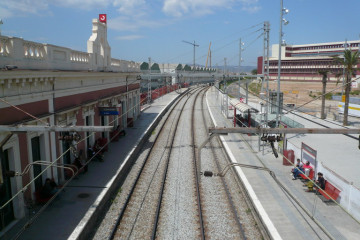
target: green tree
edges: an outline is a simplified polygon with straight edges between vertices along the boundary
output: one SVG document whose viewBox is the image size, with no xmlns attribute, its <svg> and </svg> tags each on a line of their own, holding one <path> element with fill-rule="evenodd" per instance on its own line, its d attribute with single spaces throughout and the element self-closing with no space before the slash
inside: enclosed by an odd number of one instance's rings
<svg viewBox="0 0 360 240">
<path fill-rule="evenodd" d="M 345 95 L 344 114 L 343 125 L 346 126 L 348 125 L 348 114 L 349 102 L 351 87 L 351 78 L 356 75 L 356 71 L 360 69 L 355 67 L 359 62 L 359 55 L 360 53 L 358 51 L 354 51 L 354 52 L 349 49 L 344 50 L 344 55 L 343 57 L 335 56 L 334 58 L 335 62 L 339 64 L 344 66 L 346 79 L 344 85 L 345 83 Z"/>
<path fill-rule="evenodd" d="M 149 68 L 149 64 L 147 62 L 143 62 L 140 66 L 140 70 L 148 70 Z"/>
<path fill-rule="evenodd" d="M 184 67 L 184 71 L 191 71 L 191 67 L 190 66 L 186 64 Z"/>
<path fill-rule="evenodd" d="M 151 66 L 151 71 L 154 72 L 160 72 L 160 69 L 159 64 L 155 63 Z"/>
<path fill-rule="evenodd" d="M 322 75 L 322 86 L 323 84 L 322 92 L 322 96 L 321 113 L 321 119 L 325 119 L 325 99 L 326 89 L 326 85 L 328 77 L 328 75 L 329 71 L 327 70 L 321 70 L 317 72 L 321 75 Z"/>
<path fill-rule="evenodd" d="M 257 75 L 257 69 L 253 69 L 251 72 L 252 75 Z"/>
<path fill-rule="evenodd" d="M 181 69 L 182 71 L 183 66 L 182 68 L 182 64 L 178 64 L 178 67 L 177 65 L 176 70 L 180 71 Z"/>
</svg>

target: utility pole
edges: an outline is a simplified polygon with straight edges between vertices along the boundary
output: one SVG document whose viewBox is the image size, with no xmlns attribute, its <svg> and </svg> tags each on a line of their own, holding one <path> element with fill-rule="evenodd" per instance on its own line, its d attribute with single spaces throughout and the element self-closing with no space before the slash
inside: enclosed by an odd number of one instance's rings
<svg viewBox="0 0 360 240">
<path fill-rule="evenodd" d="M 262 76 L 261 89 L 261 96 L 260 94 L 261 99 L 266 101 L 262 101 L 261 110 L 262 114 L 261 115 L 261 121 L 260 119 L 261 125 L 267 126 L 268 121 L 268 117 L 269 89 L 269 31 L 269 27 L 270 25 L 268 21 L 265 21 L 263 31 L 264 29 L 263 50 L 262 72 L 263 78 Z M 260 150 L 260 145 L 261 147 L 260 135 L 259 137 L 259 152 Z M 263 155 L 264 153 L 264 144 L 263 146 Z M 264 92 L 264 86 L 265 88 L 265 95 Z M 263 85 L 266 84 L 266 86 Z"/>
<path fill-rule="evenodd" d="M 243 44 L 240 37 L 239 44 L 239 62 L 238 67 L 239 71 L 238 69 L 239 77 L 239 101 L 241 97 L 241 81 L 240 83 L 241 77 L 241 68 L 240 70 L 241 65 L 241 61 L 242 61 L 241 57 L 242 47 L 244 44 L 244 42 Z"/>
<path fill-rule="evenodd" d="M 343 67 L 343 78 L 341 92 L 341 96 L 343 96 L 344 89 L 345 79 L 345 64 Z M 344 48 L 346 52 L 347 49 L 347 39 L 345 39 L 345 41 Z M 344 62 L 345 60 L 345 54 L 344 56 Z"/>
<path fill-rule="evenodd" d="M 149 75 L 148 84 L 148 88 L 147 101 L 149 105 L 151 102 L 152 89 L 151 88 L 151 57 L 148 58 L 149 62 Z"/>
<path fill-rule="evenodd" d="M 227 58 L 224 58 L 224 92 L 225 100 L 224 98 L 225 105 L 224 103 L 225 107 L 225 112 L 227 118 L 228 116 L 228 99 L 227 84 L 226 78 L 227 70 Z"/>
<path fill-rule="evenodd" d="M 186 41 L 183 40 L 184 43 L 189 43 L 187 44 L 193 45 L 193 71 L 195 71 L 195 47 L 199 47 L 200 46 L 196 44 L 195 41 L 195 39 L 193 43 Z"/>
<path fill-rule="evenodd" d="M 269 91 L 269 50 L 270 46 L 269 44 L 270 34 L 269 36 L 270 28 L 270 23 L 267 21 L 265 21 L 264 24 L 264 49 L 263 66 L 263 70 L 262 74 L 265 76 L 263 78 L 266 82 L 266 93 L 265 100 L 266 98 L 265 105 L 265 121 L 267 124 L 268 119 L 268 115 Z"/>
<path fill-rule="evenodd" d="M 283 16 L 284 12 L 285 14 L 289 12 L 289 10 L 284 8 L 283 5 L 283 0 L 280 0 L 280 19 L 279 38 L 278 65 L 278 70 L 277 89 L 277 106 L 276 123 L 276 127 L 278 127 L 279 123 L 280 105 L 280 86 L 281 68 L 281 59 L 282 41 L 282 37 L 283 35 L 282 28 L 283 22 L 286 26 L 289 22 L 284 19 L 283 20 Z"/>
</svg>

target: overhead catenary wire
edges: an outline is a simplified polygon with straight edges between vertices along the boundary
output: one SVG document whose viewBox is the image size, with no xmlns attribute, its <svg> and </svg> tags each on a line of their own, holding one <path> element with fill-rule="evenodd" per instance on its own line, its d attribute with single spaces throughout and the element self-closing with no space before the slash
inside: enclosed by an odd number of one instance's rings
<svg viewBox="0 0 360 240">
<path fill-rule="evenodd" d="M 345 212 L 354 220 L 358 223 L 360 224 L 360 221 L 353 216 L 350 212 L 338 203 L 330 196 L 327 196 L 334 201 L 333 202 L 337 205 Z M 318 99 L 323 96 L 322 94 L 316 98 L 309 101 L 297 108 L 292 110 L 290 110 L 286 113 L 292 113 L 299 108 L 312 102 Z M 360 77 L 359 77 L 352 80 L 348 83 L 344 83 L 344 84 L 326 93 L 325 94 L 333 92 L 338 89 L 348 84 L 351 84 L 351 82 L 358 80 Z M 315 186 L 319 188 L 319 186 L 311 179 L 307 177 L 308 179 L 309 180 L 313 182 Z M 268 103 L 270 103 L 270 101 L 268 100 L 262 99 L 264 101 Z M 283 156 L 289 163 L 290 161 L 290 160 L 284 156 Z M 255 94 L 254 95 L 261 99 L 259 96 Z M 304 175 L 304 171 L 303 173 L 299 168 L 300 172 L 302 172 Z M 261 162 L 263 161 L 259 159 Z M 324 193 L 328 195 L 326 192 Z M 277 106 L 276 104 L 273 105 Z M 275 120 L 273 119 L 274 120 L 269 120 L 271 121 Z M 245 141 L 247 142 L 246 139 Z M 248 142 L 247 144 L 249 145 Z M 265 167 L 264 163 L 263 164 Z M 296 200 L 295 198 L 294 200 Z"/>
<path fill-rule="evenodd" d="M 247 45 L 246 46 L 242 51 L 243 52 L 246 50 L 252 45 L 261 37 L 263 36 L 263 33 L 261 33 L 261 34 Z M 234 55 L 230 58 L 229 58 L 228 62 L 230 63 L 231 62 L 237 58 L 239 57 L 239 53 L 238 53 Z"/>
<path fill-rule="evenodd" d="M 1 210 L 14 200 L 19 194 L 23 193 L 27 190 L 31 183 L 35 181 L 37 179 L 50 168 L 52 167 L 56 167 L 56 163 L 67 153 L 71 150 L 71 147 L 66 150 L 56 159 L 52 162 L 48 162 L 51 163 L 46 167 L 28 183 L 21 189 L 16 193 L 6 202 L 1 206 L 0 205 L 0 210 Z M 22 232 L 28 228 L 33 221 L 38 217 L 40 213 L 44 211 L 47 207 L 56 197 L 73 179 L 77 174 L 78 172 L 75 174 L 63 184 L 62 188 L 60 188 L 52 198 L 50 198 L 48 202 L 30 219 L 28 221 L 18 233 L 16 239 L 20 236 Z M 114 135 L 107 144 L 103 146 L 89 159 L 84 164 L 79 170 L 83 169 L 110 143 L 112 139 L 113 139 L 118 135 Z M 108 126 L 110 126 L 118 119 L 120 119 L 126 114 L 133 110 L 137 105 L 133 107 L 128 109 L 129 110 L 120 115 L 108 124 Z M 78 142 L 75 144 L 78 144 L 94 135 L 95 134 L 94 132 L 83 138 Z M 34 116 L 32 117 L 37 120 L 39 119 Z M 138 104 L 141 105 L 142 101 Z M 131 82 L 132 83 L 137 81 L 138 80 Z M 156 88 L 155 90 L 151 92 L 153 92 L 157 90 Z M 143 100 L 146 101 L 146 99 Z"/>
<path fill-rule="evenodd" d="M 1 98 L 0 97 L 0 101 L 1 101 L 10 106 L 23 113 L 29 116 L 34 119 L 43 123 L 48 126 L 50 124 L 38 118 L 26 111 L 16 106 Z"/>
<path fill-rule="evenodd" d="M 225 39 L 227 39 L 241 32 L 242 33 L 249 30 L 261 25 L 263 25 L 263 22 L 260 23 L 256 24 L 255 24 L 249 27 L 246 27 L 228 35 L 224 37 L 220 38 L 216 40 L 212 40 L 212 45 L 213 45 Z M 165 62 L 169 62 L 175 59 L 192 54 L 193 51 L 187 51 L 186 53 L 170 58 L 165 61 Z M 223 46 L 218 48 L 214 50 L 212 50 L 212 52 L 220 50 L 225 47 L 230 45 L 237 41 L 238 41 L 238 37 L 236 40 L 229 42 L 231 43 L 224 44 L 227 46 Z M 252 34 L 257 32 L 263 29 L 262 27 L 261 29 L 259 29 L 250 33 L 251 34 L 246 34 L 241 38 L 245 38 L 252 35 Z M 201 60 L 201 59 L 206 57 L 208 55 L 203 55 L 198 57 L 197 56 L 196 60 Z M 201 46 L 199 47 L 199 51 L 201 51 L 207 47 Z"/>
<path fill-rule="evenodd" d="M 49 200 L 46 204 L 42 206 L 38 212 L 30 219 L 27 222 L 17 233 L 16 237 L 13 239 L 17 239 L 38 217 L 61 192 L 77 175 L 78 174 L 75 174 L 63 184 L 62 188 L 59 189 Z M 111 141 L 113 139 L 118 135 L 114 135 L 107 144 L 103 146 L 89 159 L 85 163 L 79 170 L 81 170 L 85 168 Z M 69 148 L 57 159 L 43 171 L 38 175 L 35 177 L 37 178 L 41 176 L 44 172 L 56 162 L 65 154 L 71 149 Z M 2 206 L 0 208 L 1 209 L 4 207 L 14 199 L 20 193 L 25 191 L 24 187 L 23 189 L 18 192 L 19 193 Z M 118 119 L 134 109 L 137 106 L 135 106 L 124 113 L 117 118 Z M 88 138 L 94 134 L 94 132 L 87 137 L 78 142 L 84 141 Z M 109 123 L 109 125 L 113 123 L 115 119 L 113 121 Z M 153 92 L 157 90 L 156 88 Z M 31 184 L 32 180 L 29 184 L 27 185 Z M 33 182 L 36 179 L 34 178 Z M 143 100 L 146 101 L 146 99 Z M 142 103 L 141 101 L 140 104 Z"/>
<path fill-rule="evenodd" d="M 299 109 L 321 98 L 321 97 L 326 95 L 326 94 L 334 92 L 339 89 L 347 85 L 353 83 L 351 82 L 357 81 L 360 77 L 359 77 L 352 79 L 349 83 L 345 83 L 336 88 L 333 89 L 329 91 L 324 94 L 321 94 L 315 98 L 314 98 L 295 108 L 290 110 L 285 110 L 288 111 L 284 114 L 293 114 L 294 111 L 297 111 L 302 112 Z M 257 94 L 255 93 L 251 93 L 255 96 L 259 98 L 263 101 L 269 104 L 271 104 L 275 106 L 276 107 L 280 107 L 276 104 L 269 101 L 271 100 L 263 99 Z M 275 118 L 271 120 L 268 120 L 268 122 L 275 120 Z M 246 77 L 245 75 L 244 77 Z"/>
<path fill-rule="evenodd" d="M 219 51 L 229 46 L 230 46 L 235 43 L 238 43 L 239 39 L 240 38 L 237 38 L 233 40 L 232 41 L 225 44 L 213 50 L 212 49 L 212 53 L 218 52 Z M 262 30 L 263 30 L 263 28 L 259 28 L 261 29 L 258 29 L 246 35 L 240 37 L 243 39 L 247 39 L 245 38 L 249 37 L 254 34 Z M 203 55 L 199 57 L 196 59 L 199 60 L 202 58 L 204 58 L 208 55 Z M 217 64 L 221 62 L 223 62 L 223 60 L 220 60 L 222 61 L 215 63 Z M 256 38 L 255 42 L 257 40 Z M 260 35 L 261 36 L 263 33 Z"/>
</svg>

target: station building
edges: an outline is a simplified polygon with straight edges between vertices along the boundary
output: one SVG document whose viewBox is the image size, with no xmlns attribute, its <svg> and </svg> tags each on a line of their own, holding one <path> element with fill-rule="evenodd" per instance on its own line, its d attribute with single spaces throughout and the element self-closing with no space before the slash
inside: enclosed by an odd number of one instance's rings
<svg viewBox="0 0 360 240">
<path fill-rule="evenodd" d="M 15 37 L 0 36 L 0 125 L 11 126 L 27 125 L 88 126 L 103 126 L 110 125 L 117 129 L 122 129 L 132 122 L 136 120 L 140 113 L 140 71 L 139 64 L 134 62 L 111 58 L 111 49 L 107 40 L 107 25 L 94 18 L 92 22 L 92 33 L 87 43 L 87 52 L 77 51 L 64 47 L 30 41 Z M 44 170 L 46 166 L 31 164 L 36 161 L 55 162 L 60 165 L 73 163 L 75 158 L 82 150 L 86 159 L 87 149 L 93 146 L 96 140 L 100 138 L 109 140 L 111 132 L 99 132 L 95 134 L 88 132 L 78 132 L 83 140 L 74 145 L 74 151 L 67 151 L 72 143 L 59 140 L 59 136 L 71 135 L 71 132 L 12 132 L 4 130 L 0 132 L 0 156 L 1 160 L 0 169 L 0 233 L 5 231 L 17 220 L 25 216 L 27 204 L 35 201 L 35 194 L 43 185 L 46 178 L 53 178 L 57 183 L 61 183 L 68 177 L 65 170 L 61 168 L 50 168 L 34 181 L 31 181 Z M 8 205 L 4 204 L 30 182 L 32 183 Z M 8 171 L 23 172 L 22 176 L 10 176 Z M 104 111 L 104 107 L 111 108 L 111 112 Z"/>
<path fill-rule="evenodd" d="M 288 45 L 286 44 L 281 46 L 281 74 L 280 81 L 307 82 L 321 82 L 322 77 L 319 73 L 320 70 L 328 70 L 329 72 L 328 76 L 330 81 L 335 82 L 339 78 L 335 75 L 343 73 L 343 67 L 336 64 L 334 64 L 333 57 L 337 55 L 342 56 L 345 49 L 350 49 L 353 51 L 359 51 L 360 40 L 354 41 L 334 42 L 298 45 Z M 271 49 L 272 54 L 269 58 L 269 80 L 277 80 L 278 74 L 279 44 L 274 44 Z M 263 61 L 263 57 L 258 57 L 258 61 L 257 68 L 258 74 L 262 74 Z M 357 88 L 360 81 L 358 83 L 354 83 L 353 87 Z M 360 63 L 359 65 L 356 67 L 360 67 Z"/>
</svg>

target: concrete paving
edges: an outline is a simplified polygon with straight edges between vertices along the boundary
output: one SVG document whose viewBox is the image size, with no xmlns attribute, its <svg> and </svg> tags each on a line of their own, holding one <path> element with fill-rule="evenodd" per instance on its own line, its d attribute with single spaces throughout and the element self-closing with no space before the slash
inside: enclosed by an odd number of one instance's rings
<svg viewBox="0 0 360 240">
<path fill-rule="evenodd" d="M 253 202 L 274 239 L 360 239 L 360 225 L 339 207 L 335 204 L 328 204 L 321 201 L 319 197 L 313 193 L 305 192 L 306 188 L 300 180 L 292 180 L 290 173 L 292 167 L 283 165 L 283 158 L 275 158 L 270 148 L 266 146 L 264 153 L 252 150 L 251 145 L 257 151 L 258 137 L 236 134 L 230 134 L 227 136 L 220 136 L 227 150 L 232 161 L 244 164 L 265 167 L 271 170 L 275 174 L 271 176 L 268 171 L 245 168 L 235 168 L 245 184 L 248 192 L 253 198 Z M 226 118 L 221 114 L 219 97 L 215 88 L 211 88 L 207 95 L 208 106 L 211 111 L 215 125 L 221 127 L 223 126 L 232 127 L 232 120 Z M 326 146 L 326 141 L 320 141 L 316 144 Z"/>
</svg>

